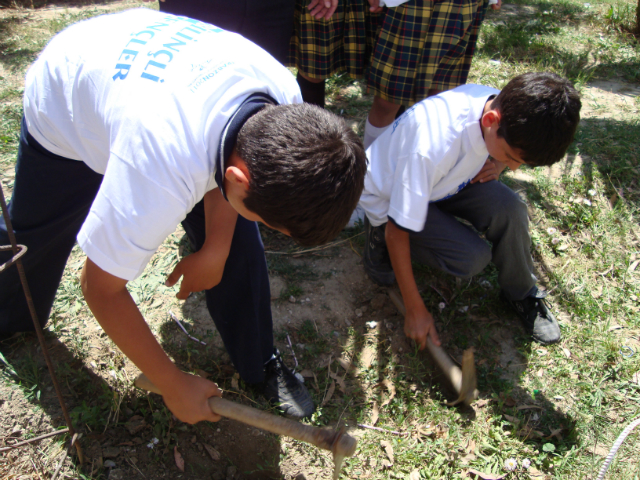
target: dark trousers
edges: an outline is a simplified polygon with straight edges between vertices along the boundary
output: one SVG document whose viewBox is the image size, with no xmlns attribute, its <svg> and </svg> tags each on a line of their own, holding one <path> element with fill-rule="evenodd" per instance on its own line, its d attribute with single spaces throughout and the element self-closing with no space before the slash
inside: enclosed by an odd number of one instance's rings
<svg viewBox="0 0 640 480">
<path fill-rule="evenodd" d="M 512 300 L 520 300 L 536 291 L 536 279 L 534 275 L 527 207 L 517 194 L 498 180 L 485 183 L 471 184 L 450 198 L 429 204 L 426 224 L 422 232 L 409 234 L 412 260 L 433 266 L 458 277 L 470 277 L 478 274 L 492 261 L 498 269 L 498 283 L 507 297 Z M 466 220 L 472 224 L 474 229 L 458 221 L 456 217 Z M 484 233 L 489 245 L 477 232 Z"/>
<path fill-rule="evenodd" d="M 25 244 L 29 249 L 22 259 L 40 323 L 44 326 L 47 322 L 66 263 L 103 178 L 80 161 L 71 160 L 52 154 L 41 146 L 29 135 L 23 121 L 16 171 L 14 191 L 9 207 L 10 218 L 19 244 Z M 232 360 L 244 381 L 257 384 L 263 380 L 263 364 L 273 354 L 273 341 L 269 283 L 263 246 L 256 223 L 239 216 L 230 252 L 220 284 L 206 292 L 207 306 Z M 15 265 L 0 273 L 0 333 L 7 333 L 34 330 Z M 203 245 L 205 228 L 203 203 L 201 201 L 186 218 L 183 224 L 192 242 L 199 248 Z M 9 245 L 9 241 L 4 221 L 0 219 L 0 245 Z M 0 262 L 6 262 L 11 256 L 10 252 L 0 252 Z"/>
<path fill-rule="evenodd" d="M 103 177 L 92 170 L 82 162 L 68 159 L 52 154 L 36 142 L 28 133 L 23 119 L 13 195 L 9 205 L 9 214 L 18 244 L 26 245 L 28 249 L 22 260 L 26 276 L 40 324 L 44 326 L 48 320 L 51 309 L 67 260 L 74 245 L 76 237 L 87 215 L 100 186 Z M 8 333 L 35 330 L 33 325 L 15 264 L 0 273 L 0 333 Z M 0 219 L 0 246 L 10 244 L 4 219 Z M 0 262 L 5 263 L 12 254 L 0 251 Z"/>
<path fill-rule="evenodd" d="M 186 16 L 204 22 L 213 24 L 226 30 L 238 33 L 261 47 L 268 52 L 282 64 L 286 62 L 289 47 L 289 43 L 293 30 L 294 0 L 187 0 L 166 0 L 159 2 L 160 11 L 177 15 Z"/>
</svg>

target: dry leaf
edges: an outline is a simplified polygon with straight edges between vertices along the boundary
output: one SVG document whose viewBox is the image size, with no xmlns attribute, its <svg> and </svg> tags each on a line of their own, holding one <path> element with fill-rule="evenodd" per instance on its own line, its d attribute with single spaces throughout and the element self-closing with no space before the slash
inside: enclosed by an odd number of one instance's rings
<svg viewBox="0 0 640 480">
<path fill-rule="evenodd" d="M 634 373 L 632 377 L 632 381 L 637 384 L 640 385 L 640 371 L 639 371 L 635 373 Z"/>
<path fill-rule="evenodd" d="M 488 473 L 481 472 L 474 469 L 469 469 L 469 474 L 471 474 L 484 480 L 501 480 L 506 477 L 504 476 L 506 475 L 499 475 Z"/>
<path fill-rule="evenodd" d="M 475 454 L 471 453 L 460 457 L 460 459 L 459 459 L 462 465 L 468 465 L 472 462 L 477 458 Z"/>
<path fill-rule="evenodd" d="M 476 448 L 476 443 L 474 440 L 470 439 L 469 439 L 465 448 L 465 450 L 467 453 L 471 453 L 475 452 Z"/>
<path fill-rule="evenodd" d="M 490 401 L 491 400 L 485 399 L 480 399 L 475 402 L 475 405 L 477 408 L 481 408 L 487 405 Z"/>
<path fill-rule="evenodd" d="M 526 404 L 527 405 L 522 405 L 517 407 L 517 410 L 521 410 L 534 409 L 543 410 L 543 408 L 539 406 Z"/>
<path fill-rule="evenodd" d="M 233 389 L 237 391 L 239 390 L 239 386 L 238 382 L 239 378 L 239 374 L 237 373 L 235 373 L 232 378 L 231 380 L 231 384 L 232 388 Z"/>
<path fill-rule="evenodd" d="M 608 330 L 609 332 L 621 329 L 625 328 L 624 327 L 619 325 L 612 325 Z"/>
<path fill-rule="evenodd" d="M 506 420 L 515 425 L 518 425 L 520 421 L 518 418 L 514 417 L 509 415 L 503 414 L 503 416 Z"/>
<path fill-rule="evenodd" d="M 449 432 L 447 427 L 440 425 L 436 425 L 435 429 L 436 433 L 436 438 L 441 438 L 445 439 L 448 438 L 448 434 Z"/>
<path fill-rule="evenodd" d="M 203 444 L 206 450 L 213 460 L 216 461 L 220 460 L 221 456 L 219 452 L 214 448 L 207 444 L 205 443 Z"/>
<path fill-rule="evenodd" d="M 512 407 L 516 405 L 516 402 L 510 395 L 505 401 L 504 405 L 507 407 Z"/>
<path fill-rule="evenodd" d="M 313 378 L 314 376 L 314 372 L 308 369 L 305 369 L 300 372 L 300 374 L 305 378 Z"/>
<path fill-rule="evenodd" d="M 549 436 L 545 438 L 549 439 L 555 436 L 559 439 L 558 440 L 562 441 L 562 437 L 560 434 L 562 430 L 562 427 L 551 432 Z"/>
<path fill-rule="evenodd" d="M 597 445 L 594 449 L 589 452 L 591 453 L 602 457 L 606 457 L 609 453 L 609 450 L 606 448 L 599 445 Z"/>
<path fill-rule="evenodd" d="M 177 468 L 182 472 L 186 471 L 185 470 L 185 464 L 184 460 L 182 456 L 178 450 L 177 445 L 175 446 L 174 447 L 174 457 Z"/>
<path fill-rule="evenodd" d="M 337 373 L 330 372 L 329 374 L 331 378 L 335 380 L 338 384 L 340 391 L 342 391 L 345 395 L 347 392 L 347 388 L 344 379 L 337 375 Z"/>
<path fill-rule="evenodd" d="M 322 402 L 321 401 L 321 406 L 325 405 L 329 402 L 332 397 L 335 390 L 335 384 L 337 383 L 333 379 L 328 389 Z"/>
<path fill-rule="evenodd" d="M 380 442 L 381 446 L 383 447 L 391 465 L 393 465 L 394 461 L 394 455 L 393 448 L 390 442 L 385 440 L 384 440 Z"/>
<path fill-rule="evenodd" d="M 389 398 L 382 403 L 381 407 L 388 405 L 395 396 L 396 395 L 396 391 L 395 387 L 392 382 L 388 379 L 385 379 L 381 384 L 386 387 L 390 394 Z"/>
<path fill-rule="evenodd" d="M 563 346 L 562 350 L 564 354 L 567 358 L 570 358 L 571 356 L 571 351 L 564 347 Z"/>
<path fill-rule="evenodd" d="M 420 480 L 421 477 L 419 471 L 418 469 L 414 470 L 410 473 L 409 480 Z"/>
<path fill-rule="evenodd" d="M 343 369 L 348 372 L 353 370 L 354 368 L 353 364 L 348 360 L 344 359 L 341 356 L 339 359 L 338 357 L 338 362 Z"/>
<path fill-rule="evenodd" d="M 379 410 L 377 404 L 378 403 L 374 401 L 373 403 L 371 419 L 371 424 L 373 427 L 377 423 L 379 415 Z"/>
<path fill-rule="evenodd" d="M 542 472 L 539 471 L 533 467 L 530 467 L 527 471 L 528 474 L 531 480 L 542 480 L 546 479 L 546 475 Z"/>
<path fill-rule="evenodd" d="M 634 272 L 636 268 L 640 262 L 640 260 L 636 260 L 629 266 L 628 271 L 630 273 Z"/>
<path fill-rule="evenodd" d="M 536 372 L 537 377 L 542 377 L 544 374 L 544 369 L 541 368 L 537 373 Z"/>
</svg>

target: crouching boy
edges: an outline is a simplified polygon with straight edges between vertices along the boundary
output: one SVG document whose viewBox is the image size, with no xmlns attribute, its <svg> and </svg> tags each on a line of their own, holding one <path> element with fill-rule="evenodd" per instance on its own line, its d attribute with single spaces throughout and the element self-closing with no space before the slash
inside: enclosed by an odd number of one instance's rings
<svg viewBox="0 0 640 480">
<path fill-rule="evenodd" d="M 75 25 L 53 38 L 26 75 L 24 115 L 10 215 L 18 242 L 29 247 L 23 261 L 41 324 L 47 321 L 67 258 L 76 240 L 88 256 L 80 278 L 86 302 L 106 333 L 162 392 L 166 404 L 178 418 L 189 423 L 217 419 L 207 407 L 207 397 L 221 394 L 213 382 L 180 372 L 165 354 L 126 289 L 127 282 L 139 276 L 160 244 L 181 221 L 196 252 L 181 260 L 166 280 L 170 286 L 182 278 L 178 298 L 184 299 L 192 292 L 206 290 L 206 303 L 232 360 L 244 381 L 261 389 L 266 397 L 293 417 L 309 416 L 315 408 L 308 392 L 274 351 L 267 266 L 256 220 L 284 233 L 307 246 L 333 239 L 345 225 L 362 191 L 367 162 L 359 139 L 337 116 L 303 103 L 293 75 L 265 52 L 240 36 L 194 20 L 142 9 L 98 17 Z M 15 269 L 8 269 L 0 275 L 0 335 L 33 329 Z M 0 244 L 8 244 L 6 225 L 0 222 Z"/>
<path fill-rule="evenodd" d="M 436 344 L 440 344 L 431 313 L 427 310 L 416 286 L 411 261 L 422 262 L 459 277 L 469 277 L 479 273 L 492 261 L 499 271 L 498 281 L 504 298 L 514 307 L 533 339 L 543 344 L 557 343 L 561 335 L 557 321 L 549 310 L 536 286 L 530 247 L 530 239 L 526 205 L 514 192 L 496 179 L 505 168 L 515 170 L 524 164 L 535 166 L 551 165 L 562 159 L 574 136 L 578 124 L 581 105 L 579 94 L 567 80 L 551 73 L 528 73 L 512 79 L 502 91 L 480 85 L 465 85 L 418 103 L 401 116 L 367 149 L 369 164 L 360 205 L 365 211 L 366 244 L 363 264 L 369 276 L 378 284 L 391 285 L 396 278 L 406 307 L 405 334 L 424 348 L 428 336 Z M 470 221 L 474 229 L 460 223 L 455 217 Z M 489 245 L 477 232 L 483 233 Z"/>
</svg>

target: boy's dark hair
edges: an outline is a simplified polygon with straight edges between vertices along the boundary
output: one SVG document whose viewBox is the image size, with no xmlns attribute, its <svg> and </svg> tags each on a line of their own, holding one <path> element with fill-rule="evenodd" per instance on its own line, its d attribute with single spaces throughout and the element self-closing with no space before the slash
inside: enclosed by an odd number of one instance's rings
<svg viewBox="0 0 640 480">
<path fill-rule="evenodd" d="M 341 118 L 316 106 L 305 104 L 267 106 L 249 119 L 241 129 L 237 139 L 236 148 L 239 156 L 246 163 L 250 176 L 250 186 L 244 205 L 272 227 L 286 229 L 297 242 L 306 246 L 322 244 L 334 239 L 347 223 L 357 204 L 363 188 L 367 162 L 361 140 Z"/>
<path fill-rule="evenodd" d="M 501 117 L 497 135 L 505 139 L 509 146 L 521 150 L 524 162 L 533 166 L 551 165 L 562 159 L 573 139 L 580 119 L 581 103 L 579 93 L 568 80 L 554 73 L 530 72 L 515 77 L 507 84 L 493 101 L 491 108 L 499 110 Z"/>
</svg>

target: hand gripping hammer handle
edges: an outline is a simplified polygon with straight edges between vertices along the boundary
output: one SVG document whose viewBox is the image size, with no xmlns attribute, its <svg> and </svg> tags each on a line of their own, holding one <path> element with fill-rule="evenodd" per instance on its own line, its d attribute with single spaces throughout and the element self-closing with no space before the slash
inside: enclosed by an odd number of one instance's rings
<svg viewBox="0 0 640 480">
<path fill-rule="evenodd" d="M 306 425 L 290 419 L 274 415 L 255 408 L 243 405 L 215 396 L 209 398 L 208 402 L 212 412 L 221 416 L 241 422 L 251 426 L 259 428 L 275 434 L 287 436 L 316 446 L 323 449 L 331 451 L 336 456 L 352 456 L 355 452 L 357 443 L 356 439 L 345 433 L 331 429 L 323 429 Z M 154 393 L 161 394 L 159 390 L 144 374 L 140 374 L 134 382 L 137 387 Z"/>
</svg>

